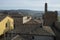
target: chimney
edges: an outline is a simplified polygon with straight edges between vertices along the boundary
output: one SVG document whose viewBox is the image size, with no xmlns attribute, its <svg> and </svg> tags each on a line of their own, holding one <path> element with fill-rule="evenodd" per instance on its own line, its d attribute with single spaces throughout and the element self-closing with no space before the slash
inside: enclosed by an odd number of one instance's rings
<svg viewBox="0 0 60 40">
<path fill-rule="evenodd" d="M 47 11 L 47 3 L 45 3 L 45 14 Z"/>
</svg>

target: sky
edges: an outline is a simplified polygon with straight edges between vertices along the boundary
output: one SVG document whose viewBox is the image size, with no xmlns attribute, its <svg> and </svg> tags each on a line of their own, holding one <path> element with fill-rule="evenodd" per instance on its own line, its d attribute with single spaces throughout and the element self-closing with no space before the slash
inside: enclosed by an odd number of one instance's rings
<svg viewBox="0 0 60 40">
<path fill-rule="evenodd" d="M 48 10 L 55 11 L 56 10 L 60 11 L 60 0 L 0 0 L 0 10 L 11 10 L 24 9 L 33 10 L 44 11 L 44 4 L 47 3 L 48 3 Z"/>
</svg>

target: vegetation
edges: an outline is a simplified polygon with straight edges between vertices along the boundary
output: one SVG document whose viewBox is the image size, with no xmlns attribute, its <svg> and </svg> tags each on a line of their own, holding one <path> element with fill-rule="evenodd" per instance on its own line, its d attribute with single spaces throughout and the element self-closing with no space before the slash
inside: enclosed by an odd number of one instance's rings
<svg viewBox="0 0 60 40">
<path fill-rule="evenodd" d="M 58 20 L 60 23 L 60 16 L 58 16 Z"/>
</svg>

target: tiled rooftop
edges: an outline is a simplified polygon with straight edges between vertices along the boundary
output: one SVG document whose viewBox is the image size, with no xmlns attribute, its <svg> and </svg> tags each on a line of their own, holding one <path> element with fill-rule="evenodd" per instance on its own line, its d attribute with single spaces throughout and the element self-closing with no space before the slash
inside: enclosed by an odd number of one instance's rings
<svg viewBox="0 0 60 40">
<path fill-rule="evenodd" d="M 29 22 L 25 23 L 26 24 L 41 24 L 41 21 L 31 19 Z"/>
<path fill-rule="evenodd" d="M 6 16 L 7 15 L 0 15 L 0 21 L 4 19 Z"/>
<path fill-rule="evenodd" d="M 14 32 L 8 32 L 11 33 L 17 33 L 24 34 L 28 34 L 41 35 L 48 35 L 49 36 L 50 34 L 50 36 L 55 34 L 54 33 L 50 27 L 49 26 L 45 28 L 46 27 L 42 28 L 44 27 L 41 28 L 41 26 L 40 28 L 41 24 L 33 20 L 29 21 L 28 23 L 24 24 L 18 26 L 17 24 L 16 28 L 12 31 Z M 35 24 L 35 25 L 34 26 L 34 24 Z M 45 29 L 46 29 L 46 30 L 45 31 Z"/>
</svg>

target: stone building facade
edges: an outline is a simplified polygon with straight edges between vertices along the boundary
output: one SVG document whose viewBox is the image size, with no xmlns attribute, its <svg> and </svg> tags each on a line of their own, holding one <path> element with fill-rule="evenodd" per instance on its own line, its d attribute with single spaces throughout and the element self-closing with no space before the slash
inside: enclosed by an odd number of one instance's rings
<svg viewBox="0 0 60 40">
<path fill-rule="evenodd" d="M 45 5 L 45 12 L 43 16 L 44 23 L 42 23 L 46 26 L 51 26 L 57 21 L 57 17 L 58 15 L 57 11 L 47 11 L 47 2 Z"/>
</svg>

